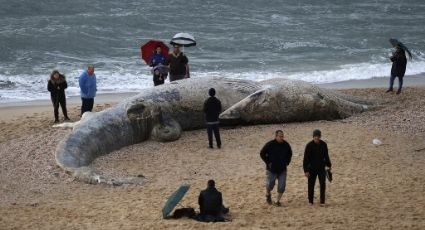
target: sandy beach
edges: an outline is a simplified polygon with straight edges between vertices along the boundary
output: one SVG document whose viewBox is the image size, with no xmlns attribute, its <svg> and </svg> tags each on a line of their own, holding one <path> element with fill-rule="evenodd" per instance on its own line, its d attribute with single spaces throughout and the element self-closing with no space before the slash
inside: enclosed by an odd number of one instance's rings
<svg viewBox="0 0 425 230">
<path fill-rule="evenodd" d="M 207 148 L 206 132 L 202 130 L 186 131 L 178 141 L 167 143 L 148 141 L 124 148 L 96 159 L 92 167 L 106 175 L 117 176 L 133 176 L 142 175 L 147 179 L 143 186 L 130 185 L 122 186 L 90 185 L 75 181 L 55 164 L 54 152 L 57 144 L 71 130 L 52 128 L 53 114 L 49 101 L 0 106 L 0 229 L 307 229 L 425 229 L 425 223 L 425 83 L 424 76 L 420 75 L 411 80 L 405 79 L 407 85 L 401 95 L 384 93 L 388 79 L 369 80 L 330 84 L 323 87 L 338 88 L 342 92 L 378 102 L 378 108 L 343 120 L 249 126 L 223 127 L 221 131 L 223 146 L 221 150 Z M 224 204 L 230 207 L 231 222 L 219 223 L 200 223 L 189 219 L 171 220 L 162 219 L 161 208 L 169 196 L 180 184 L 187 183 L 192 186 L 180 204 L 185 207 L 192 207 L 198 210 L 197 197 L 200 191 L 205 188 L 208 179 L 215 179 L 217 188 L 223 193 Z M 258 153 L 266 141 L 273 139 L 275 129 L 284 129 L 286 140 L 291 144 L 294 154 L 288 170 L 288 179 L 282 207 L 268 206 L 265 201 L 265 168 Z M 317 186 L 314 206 L 307 206 L 307 181 L 303 174 L 302 165 L 304 146 L 311 138 L 312 129 L 322 129 L 323 138 L 328 144 L 333 167 L 334 181 L 327 184 L 327 207 L 319 207 Z M 117 103 L 130 94 L 102 96 L 96 99 L 95 111 L 100 111 Z M 79 99 L 69 99 L 68 107 L 71 119 L 75 121 L 79 119 Z M 376 137 L 384 143 L 378 146 L 371 144 Z"/>
</svg>

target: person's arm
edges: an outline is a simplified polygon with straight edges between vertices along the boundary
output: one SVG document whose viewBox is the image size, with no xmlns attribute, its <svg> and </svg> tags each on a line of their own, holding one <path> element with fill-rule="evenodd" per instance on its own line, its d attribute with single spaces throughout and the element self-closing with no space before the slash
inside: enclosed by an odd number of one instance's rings
<svg viewBox="0 0 425 230">
<path fill-rule="evenodd" d="M 54 90 L 54 87 L 50 80 L 49 79 L 47 89 L 50 93 L 51 92 Z"/>
<path fill-rule="evenodd" d="M 80 75 L 79 80 L 79 84 L 81 92 L 85 95 L 87 94 L 86 80 L 86 76 L 84 72 L 83 74 Z"/>
<path fill-rule="evenodd" d="M 190 78 L 190 76 L 189 65 L 187 64 L 185 65 L 186 69 L 186 73 L 185 78 Z"/>
<path fill-rule="evenodd" d="M 220 210 L 223 206 L 222 194 L 220 191 L 219 193 L 219 197 L 218 202 L 219 200 L 219 204 Z"/>
<path fill-rule="evenodd" d="M 209 99 L 205 100 L 203 107 L 203 112 L 206 113 L 207 113 L 207 104 L 208 100 Z"/>
<path fill-rule="evenodd" d="M 66 89 L 68 86 L 66 81 L 66 79 L 63 83 L 61 88 L 64 89 Z"/>
<path fill-rule="evenodd" d="M 201 215 L 203 212 L 204 207 L 203 206 L 203 194 L 201 191 L 198 198 L 198 202 Z"/>
<path fill-rule="evenodd" d="M 266 143 L 263 147 L 261 151 L 260 152 L 260 156 L 262 160 L 263 160 L 266 165 L 268 164 L 267 153 L 269 147 L 269 143 Z"/>
<path fill-rule="evenodd" d="M 222 110 L 222 105 L 220 100 L 218 100 L 219 111 L 221 114 Z"/>
<path fill-rule="evenodd" d="M 289 148 L 288 152 L 287 161 L 287 165 L 289 165 L 291 161 L 292 157 L 292 150 L 290 145 L 289 144 L 288 142 L 288 148 Z"/>
<path fill-rule="evenodd" d="M 325 142 L 324 147 L 325 163 L 325 165 L 330 168 L 331 168 L 332 165 L 330 159 L 328 152 L 327 144 Z"/>
<path fill-rule="evenodd" d="M 309 177 L 309 169 L 310 161 L 309 156 L 310 152 L 309 148 L 309 144 L 307 144 L 305 148 L 303 163 L 303 169 L 306 176 Z"/>
</svg>

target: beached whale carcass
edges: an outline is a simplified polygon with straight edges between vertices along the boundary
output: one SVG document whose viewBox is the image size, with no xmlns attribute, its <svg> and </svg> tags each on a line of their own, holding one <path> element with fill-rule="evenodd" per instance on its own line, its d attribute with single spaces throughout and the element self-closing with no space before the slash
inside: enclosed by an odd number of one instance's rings
<svg viewBox="0 0 425 230">
<path fill-rule="evenodd" d="M 328 120 L 344 118 L 352 114 L 364 111 L 367 107 L 362 101 L 333 91 L 328 90 L 300 81 L 295 81 L 283 79 L 275 79 L 259 82 L 218 77 L 187 79 L 143 90 L 140 94 L 127 99 L 112 108 L 96 113 L 82 120 L 59 144 L 56 150 L 56 160 L 58 165 L 78 179 L 91 183 L 107 182 L 109 179 L 103 179 L 88 166 L 97 157 L 126 146 L 141 142 L 150 138 L 160 141 L 170 141 L 177 140 L 183 130 L 197 129 L 205 126 L 203 104 L 208 95 L 208 89 L 212 87 L 216 89 L 217 95 L 221 101 L 224 112 L 220 116 L 223 122 L 230 121 L 234 124 L 278 123 L 296 121 L 307 121 L 324 119 Z"/>
</svg>

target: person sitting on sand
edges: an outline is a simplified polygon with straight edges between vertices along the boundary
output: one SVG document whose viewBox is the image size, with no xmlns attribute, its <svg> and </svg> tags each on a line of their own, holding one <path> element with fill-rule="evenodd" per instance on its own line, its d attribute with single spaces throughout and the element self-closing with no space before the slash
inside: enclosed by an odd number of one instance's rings
<svg viewBox="0 0 425 230">
<path fill-rule="evenodd" d="M 266 165 L 266 201 L 268 204 L 272 204 L 271 193 L 274 187 L 276 179 L 278 180 L 278 186 L 277 190 L 278 194 L 276 204 L 277 207 L 282 205 L 280 201 L 285 190 L 286 184 L 287 170 L 287 166 L 290 164 L 292 156 L 292 150 L 290 144 L 284 140 L 284 134 L 282 130 L 276 130 L 275 133 L 275 139 L 270 141 L 265 144 L 260 153 L 261 158 Z"/>
<path fill-rule="evenodd" d="M 65 122 L 70 120 L 67 114 L 66 101 L 65 90 L 67 87 L 67 83 L 65 77 L 65 75 L 61 74 L 58 70 L 54 70 L 50 75 L 50 79 L 49 79 L 47 88 L 50 93 L 51 97 L 51 99 L 54 109 L 54 115 L 55 119 L 54 122 L 57 123 L 59 122 L 59 104 L 61 107 L 64 117 Z"/>
<path fill-rule="evenodd" d="M 219 130 L 219 115 L 221 112 L 222 108 L 220 100 L 215 97 L 216 92 L 214 88 L 210 88 L 208 94 L 209 92 L 210 97 L 204 102 L 204 106 L 203 110 L 206 115 L 207 128 L 207 132 L 209 144 L 209 148 L 213 148 L 213 136 L 212 138 L 213 131 L 216 141 L 218 149 L 219 148 L 221 148 L 221 140 Z"/>
<path fill-rule="evenodd" d="M 207 184 L 207 188 L 201 191 L 198 198 L 198 202 L 200 209 L 200 213 L 197 219 L 204 222 L 218 222 L 225 221 L 224 215 L 228 213 L 229 209 L 224 207 L 222 198 L 222 194 L 215 187 L 215 180 L 209 180 Z"/>
<path fill-rule="evenodd" d="M 308 200 L 310 205 L 313 205 L 314 191 L 315 182 L 317 177 L 319 178 L 320 190 L 320 206 L 324 206 L 325 204 L 326 175 L 325 167 L 331 168 L 331 162 L 329 157 L 328 150 L 326 142 L 321 140 L 321 131 L 317 129 L 313 131 L 313 140 L 306 145 L 303 162 L 303 167 L 305 175 L 308 179 Z"/>
</svg>

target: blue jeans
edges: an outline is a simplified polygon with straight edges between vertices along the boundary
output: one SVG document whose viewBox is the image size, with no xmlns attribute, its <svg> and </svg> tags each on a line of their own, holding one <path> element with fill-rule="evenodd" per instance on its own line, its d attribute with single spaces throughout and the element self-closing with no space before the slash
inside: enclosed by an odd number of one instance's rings
<svg viewBox="0 0 425 230">
<path fill-rule="evenodd" d="M 278 181 L 278 185 L 277 192 L 280 193 L 284 193 L 286 185 L 287 170 L 286 172 L 286 170 L 279 174 L 273 173 L 268 170 L 266 170 L 266 185 L 267 191 L 272 191 L 275 185 L 276 178 Z"/>
<path fill-rule="evenodd" d="M 391 75 L 390 80 L 390 85 L 389 89 L 392 90 L 393 90 L 394 81 L 397 76 L 393 75 Z M 398 77 L 399 81 L 399 86 L 398 90 L 400 91 L 402 89 L 403 81 L 403 77 Z"/>
<path fill-rule="evenodd" d="M 215 137 L 217 143 L 217 147 L 221 148 L 221 140 L 219 130 L 219 124 L 207 124 L 207 130 L 209 145 L 211 148 L 213 145 L 213 132 Z"/>
</svg>

